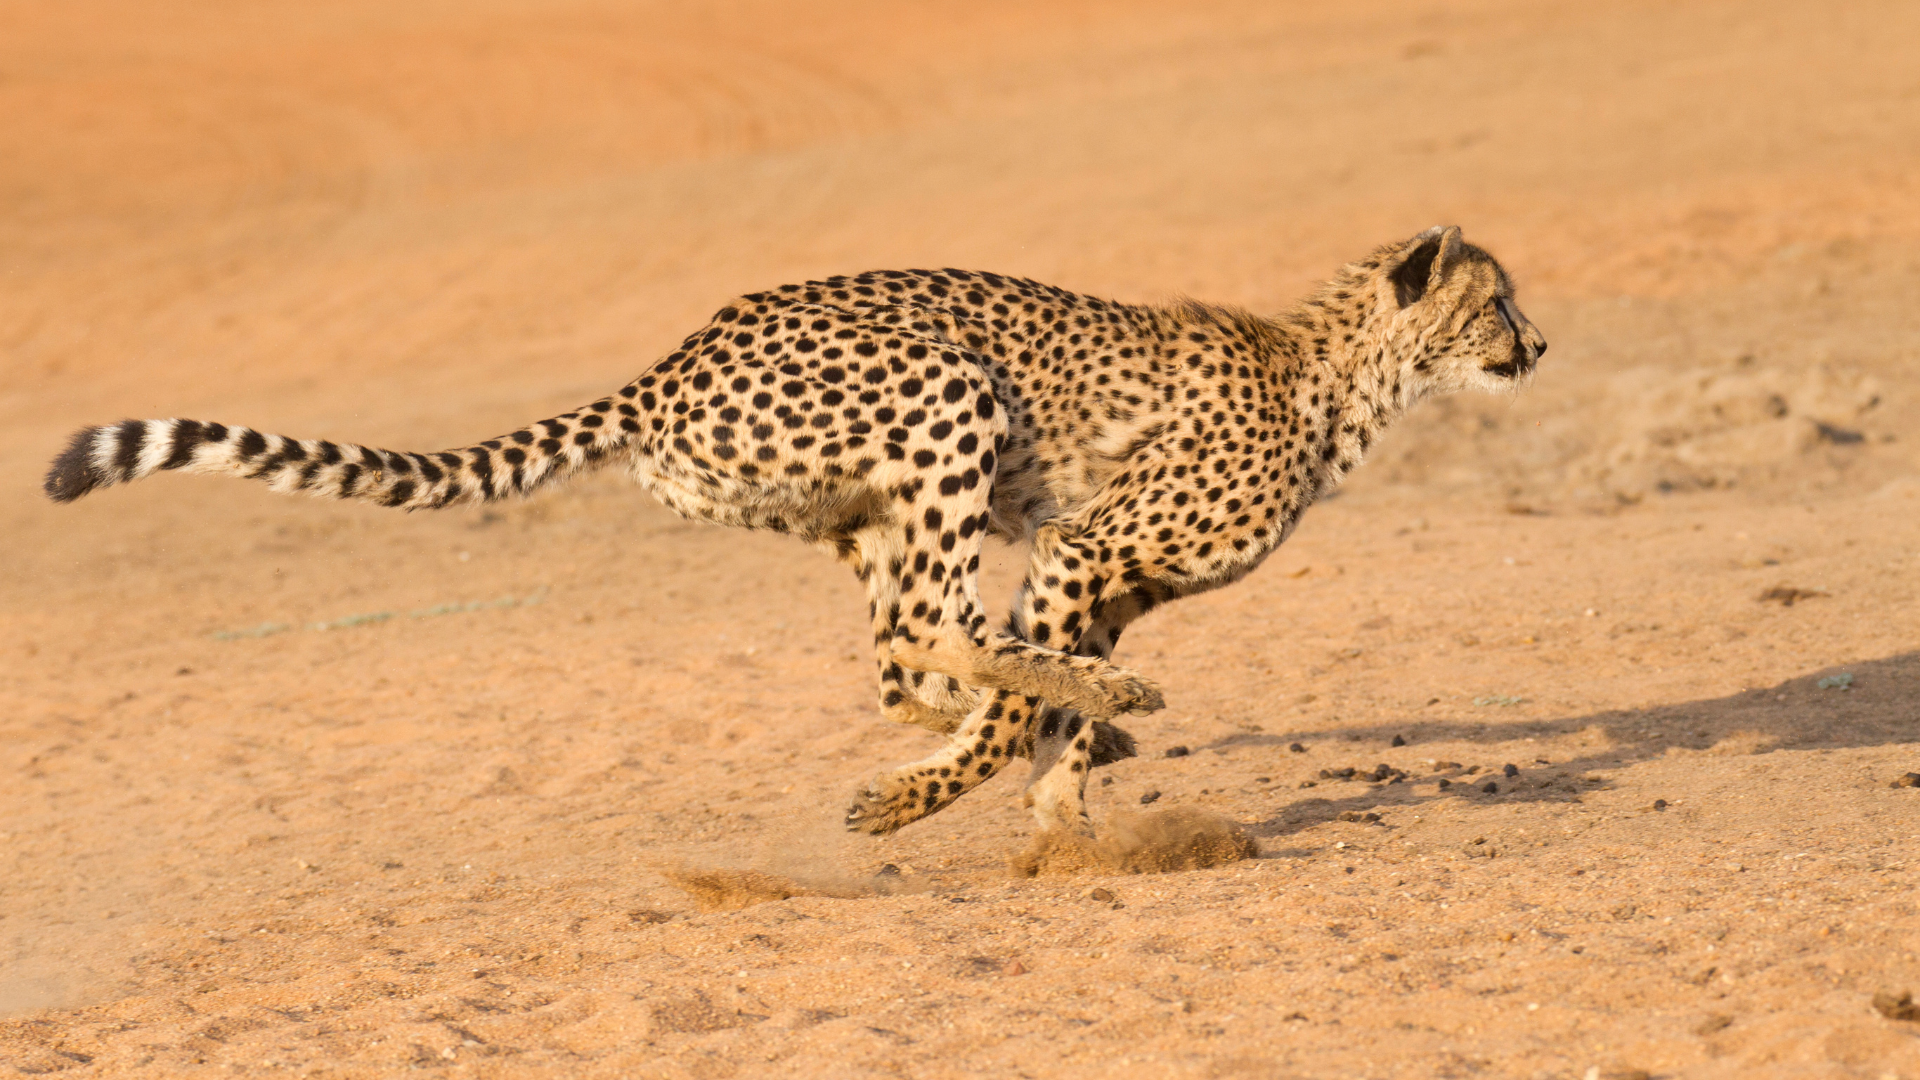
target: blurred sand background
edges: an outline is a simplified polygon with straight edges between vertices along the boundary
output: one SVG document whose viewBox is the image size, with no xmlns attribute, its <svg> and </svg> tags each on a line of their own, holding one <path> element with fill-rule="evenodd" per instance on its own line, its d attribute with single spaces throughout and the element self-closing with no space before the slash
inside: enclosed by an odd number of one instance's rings
<svg viewBox="0 0 1920 1080">
<path fill-rule="evenodd" d="M 1920 1077 L 1920 1024 L 1875 1013 L 1873 994 L 1920 989 L 1920 790 L 1889 785 L 1920 766 L 1920 15 L 1913 2 L 914 4 L 65 0 L 0 6 L 0 1072 L 117 1076 L 858 1077 Z M 878 719 L 857 583 L 797 542 L 682 523 L 612 474 L 521 504 L 427 516 L 277 497 L 249 484 L 170 475 L 54 508 L 36 490 L 46 462 L 79 424 L 179 415 L 425 451 L 489 436 L 617 387 L 739 291 L 838 272 L 925 265 L 991 269 L 1129 301 L 1195 296 L 1276 311 L 1347 259 L 1436 223 L 1457 223 L 1507 264 L 1552 348 L 1527 394 L 1430 402 L 1251 580 L 1161 612 L 1131 632 L 1121 658 L 1165 683 L 1170 708 L 1130 724 L 1143 749 L 1090 789 L 1095 818 L 1155 802 L 1228 815 L 1261 840 L 1262 858 L 1184 874 L 1012 878 L 1007 864 L 1032 838 L 1014 774 L 887 841 L 844 836 L 837 817 L 861 779 L 926 751 L 930 735 Z M 840 892 L 709 912 L 662 874 L 694 866 L 783 874 Z M 1002 550 L 988 577 L 1003 596 L 1019 556 Z"/>
</svg>

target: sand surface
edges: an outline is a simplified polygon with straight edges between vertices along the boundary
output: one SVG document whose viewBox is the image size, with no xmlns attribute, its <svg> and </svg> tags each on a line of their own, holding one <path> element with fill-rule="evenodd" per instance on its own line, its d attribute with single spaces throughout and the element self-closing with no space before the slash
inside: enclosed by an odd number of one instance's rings
<svg viewBox="0 0 1920 1080">
<path fill-rule="evenodd" d="M 1920 757 L 1920 4 L 1879 2 L 1165 4 L 769 2 L 71 0 L 0 4 L 0 1075 L 378 1077 L 413 1067 L 449 1077 L 1920 1077 L 1920 1023 L 1875 1013 L 1873 995 L 1920 990 L 1920 789 L 1889 786 Z M 857 583 L 797 542 L 682 523 L 611 474 L 521 504 L 427 516 L 285 498 L 239 482 L 169 475 L 56 508 L 37 494 L 43 465 L 77 425 L 175 414 L 424 451 L 484 438 L 617 387 L 737 292 L 835 272 L 945 264 L 1018 274 L 1129 301 L 1191 295 L 1275 311 L 1346 259 L 1435 223 L 1457 223 L 1506 262 L 1552 348 L 1527 394 L 1423 405 L 1251 580 L 1160 612 L 1130 632 L 1121 658 L 1165 683 L 1169 709 L 1129 723 L 1143 754 L 1097 775 L 1094 816 L 1171 809 L 1222 815 L 1260 843 L 1259 858 L 1169 874 L 1011 872 L 1034 838 L 1012 773 L 890 840 L 845 836 L 837 818 L 859 781 L 929 750 L 931 736 L 878 718 Z M 1009 591 L 1019 553 L 995 550 L 990 589 Z"/>
</svg>

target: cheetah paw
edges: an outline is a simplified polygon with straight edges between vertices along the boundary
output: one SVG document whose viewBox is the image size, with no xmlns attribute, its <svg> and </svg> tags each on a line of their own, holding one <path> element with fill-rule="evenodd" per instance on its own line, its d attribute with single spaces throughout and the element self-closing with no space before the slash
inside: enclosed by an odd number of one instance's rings
<svg viewBox="0 0 1920 1080">
<path fill-rule="evenodd" d="M 1086 810 L 1083 793 L 1078 782 L 1062 785 L 1050 774 L 1028 790 L 1023 800 L 1025 806 L 1033 813 L 1041 832 L 1066 832 L 1091 840 L 1097 838 L 1092 822 Z"/>
<path fill-rule="evenodd" d="M 921 809 L 918 790 L 891 774 L 881 774 L 857 791 L 846 812 L 844 823 L 847 830 L 877 836 L 888 835 L 925 815 L 929 811 Z"/>
<path fill-rule="evenodd" d="M 1124 713 L 1135 716 L 1145 716 L 1165 708 L 1164 697 L 1158 685 L 1142 676 L 1122 668 L 1114 668 L 1097 681 L 1108 702 L 1107 717 Z"/>
</svg>

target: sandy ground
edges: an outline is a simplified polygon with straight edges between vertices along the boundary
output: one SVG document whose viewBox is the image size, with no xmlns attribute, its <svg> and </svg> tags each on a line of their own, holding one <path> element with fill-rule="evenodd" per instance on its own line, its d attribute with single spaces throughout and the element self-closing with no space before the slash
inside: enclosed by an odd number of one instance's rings
<svg viewBox="0 0 1920 1080">
<path fill-rule="evenodd" d="M 1873 995 L 1920 990 L 1920 789 L 1889 786 L 1920 761 L 1920 7 L 1887 3 L 834 4 L 487 0 L 311 3 L 0 4 L 0 771 L 0 1067 L 28 1074 L 595 1077 L 1920 1077 L 1920 1023 L 1877 1014 Z M 235 482 L 168 476 L 57 509 L 37 496 L 39 473 L 72 427 L 130 416 L 190 416 L 424 450 L 481 438 L 618 386 L 736 292 L 838 271 L 933 264 L 993 269 L 1134 301 L 1190 294 L 1272 311 L 1345 259 L 1436 222 L 1456 222 L 1507 262 L 1553 348 L 1528 394 L 1428 404 L 1249 582 L 1163 611 L 1130 633 L 1122 658 L 1164 681 L 1171 707 L 1131 725 L 1144 752 L 1096 779 L 1094 814 L 1187 807 L 1228 816 L 1261 841 L 1262 856 L 1208 871 L 1014 878 L 1008 866 L 1033 838 L 1012 774 L 886 841 L 845 836 L 836 819 L 859 780 L 927 750 L 929 735 L 878 719 L 856 583 L 795 542 L 681 523 L 611 475 L 506 508 L 426 516 L 287 499 Z M 766 874 L 822 893 L 714 912 L 668 880 L 691 871 Z M 1004 595 L 1018 554 L 1000 550 L 988 576 Z"/>
</svg>

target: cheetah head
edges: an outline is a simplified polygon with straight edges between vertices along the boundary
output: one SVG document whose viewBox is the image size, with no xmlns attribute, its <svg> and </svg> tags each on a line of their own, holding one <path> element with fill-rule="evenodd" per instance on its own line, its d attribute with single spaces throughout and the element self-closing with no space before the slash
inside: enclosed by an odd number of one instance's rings
<svg viewBox="0 0 1920 1080">
<path fill-rule="evenodd" d="M 1389 253 L 1380 265 L 1381 308 L 1392 313 L 1387 331 L 1391 350 L 1407 363 L 1411 380 L 1429 394 L 1467 389 L 1499 391 L 1515 388 L 1534 370 L 1548 343 L 1515 303 L 1511 278 L 1487 252 L 1463 241 L 1458 226 L 1429 228 Z"/>
</svg>

